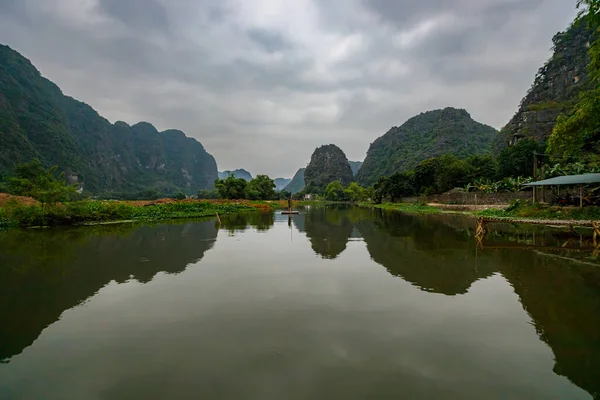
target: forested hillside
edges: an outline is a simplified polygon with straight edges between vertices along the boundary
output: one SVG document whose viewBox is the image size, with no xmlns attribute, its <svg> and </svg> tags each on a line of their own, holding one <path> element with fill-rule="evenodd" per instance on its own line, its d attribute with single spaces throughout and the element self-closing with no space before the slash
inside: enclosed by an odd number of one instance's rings
<svg viewBox="0 0 600 400">
<path fill-rule="evenodd" d="M 366 159 L 357 174 L 357 181 L 364 185 L 372 185 L 379 177 L 410 170 L 420 162 L 426 159 L 446 154 L 464 157 L 488 152 L 497 132 L 494 128 L 473 120 L 466 110 L 451 108 L 422 113 L 410 119 L 399 127 L 393 127 L 384 135 L 373 142 L 368 151 Z"/>
<path fill-rule="evenodd" d="M 11 172 L 15 164 L 37 158 L 46 166 L 57 165 L 71 182 L 77 182 L 84 191 L 95 194 L 134 193 L 151 189 L 159 193 L 172 193 L 182 190 L 190 194 L 200 189 L 212 188 L 217 175 L 216 162 L 198 141 L 177 130 L 158 131 L 150 124 L 144 122 L 131 126 L 123 122 L 112 124 L 89 106 L 63 94 L 57 86 L 43 77 L 29 61 L 11 48 L 0 45 L 0 159 L 0 180 Z"/>
</svg>

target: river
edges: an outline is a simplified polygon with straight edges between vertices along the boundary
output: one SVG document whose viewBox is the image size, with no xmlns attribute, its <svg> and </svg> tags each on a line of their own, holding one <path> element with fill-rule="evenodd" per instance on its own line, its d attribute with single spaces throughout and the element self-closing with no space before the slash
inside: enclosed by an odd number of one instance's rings
<svg viewBox="0 0 600 400">
<path fill-rule="evenodd" d="M 254 214 L 223 216 L 221 226 L 213 220 L 149 226 L 124 225 L 0 232 L 0 399 L 538 399 L 600 399 L 600 267 L 588 237 L 540 228 L 497 226 L 480 246 L 473 237 L 473 221 L 456 215 L 413 216 L 378 210 L 332 207 L 308 208 L 291 217 L 278 214 Z"/>
</svg>

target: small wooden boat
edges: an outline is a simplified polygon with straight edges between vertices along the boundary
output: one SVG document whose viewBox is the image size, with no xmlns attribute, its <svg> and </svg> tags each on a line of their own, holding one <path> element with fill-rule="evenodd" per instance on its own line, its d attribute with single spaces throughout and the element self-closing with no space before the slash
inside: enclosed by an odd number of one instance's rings
<svg viewBox="0 0 600 400">
<path fill-rule="evenodd" d="M 282 215 L 290 215 L 299 214 L 299 211 L 296 211 L 292 210 L 293 200 L 292 194 L 292 190 L 290 190 L 290 197 L 288 201 L 288 209 L 284 211 L 281 212 Z"/>
</svg>

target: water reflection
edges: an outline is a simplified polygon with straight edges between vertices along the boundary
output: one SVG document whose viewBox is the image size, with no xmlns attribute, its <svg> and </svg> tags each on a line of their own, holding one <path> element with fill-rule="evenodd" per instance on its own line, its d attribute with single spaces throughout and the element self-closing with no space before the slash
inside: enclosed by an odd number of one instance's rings
<svg viewBox="0 0 600 400">
<path fill-rule="evenodd" d="M 381 388 L 399 389 L 392 382 L 408 382 L 398 378 L 397 359 L 412 354 L 408 349 L 418 347 L 423 355 L 449 353 L 458 370 L 477 360 L 477 354 L 486 348 L 485 337 L 451 326 L 467 343 L 482 341 L 484 346 L 462 354 L 453 341 L 448 347 L 439 347 L 447 332 L 432 329 L 390 339 L 390 332 L 409 330 L 411 322 L 386 325 L 391 317 L 419 323 L 421 311 L 448 302 L 469 299 L 481 279 L 504 277 L 504 285 L 527 313 L 539 339 L 548 345 L 555 358 L 549 369 L 600 399 L 600 266 L 588 247 L 588 237 L 563 231 L 524 227 L 498 226 L 480 247 L 473 238 L 474 221 L 458 216 L 413 216 L 377 210 L 341 207 L 311 208 L 291 217 L 266 212 L 223 216 L 221 226 L 212 221 L 140 227 L 123 225 L 80 229 L 37 231 L 13 231 L 0 234 L 0 359 L 12 362 L 66 311 L 90 299 L 110 282 L 157 282 L 157 273 L 179 274 L 191 264 L 217 254 L 212 264 L 214 287 L 205 283 L 206 297 L 185 309 L 185 330 L 174 335 L 170 324 L 159 325 L 161 330 L 143 340 L 136 336 L 128 346 L 148 344 L 160 354 L 163 344 L 158 337 L 194 337 L 192 342 L 213 356 L 213 361 L 222 368 L 220 375 L 235 381 L 239 372 L 253 385 L 264 380 L 269 388 L 285 385 L 285 376 L 275 383 L 253 369 L 282 363 L 289 368 L 305 362 L 305 385 L 321 383 L 310 372 L 316 360 L 303 358 L 306 353 L 318 358 L 319 367 L 337 365 L 337 381 L 358 381 L 366 375 Z M 149 385 L 149 380 L 160 380 L 163 371 L 156 369 L 153 376 L 118 377 L 120 384 L 112 388 L 109 397 L 123 397 L 122 389 L 133 390 L 131 382 Z M 357 362 L 348 349 L 365 349 L 362 359 L 380 360 L 369 367 L 388 371 L 376 379 L 350 362 Z M 217 361 L 217 357 L 237 352 L 253 357 L 244 370 L 233 358 Z M 344 273 L 321 284 L 308 280 L 315 266 L 321 276 L 330 278 L 338 267 Z M 319 307 L 319 288 L 340 296 L 326 307 Z M 211 318 L 194 320 L 188 313 L 220 310 Z M 400 296 L 408 293 L 397 284 L 404 284 L 420 303 L 408 304 Z M 519 386 L 500 377 L 487 387 Z M 396 353 L 389 351 L 398 339 L 407 341 Z M 236 342 L 235 348 L 219 353 L 215 348 Z M 427 369 L 421 365 L 419 380 L 425 386 Z M 223 285 L 236 277 L 241 277 L 239 286 Z M 383 307 L 362 308 L 370 300 Z M 487 322 L 501 329 L 503 320 Z M 264 354 L 257 348 L 259 344 L 272 350 Z M 386 328 L 365 332 L 371 325 Z M 235 308 L 240 297 L 245 308 Z M 189 294 L 201 290 L 191 286 Z M 182 342 L 181 354 L 188 350 Z M 311 258 L 302 258 L 305 250 Z M 231 339 L 219 343 L 219 337 Z M 336 358 L 325 357 L 332 352 Z"/>
<path fill-rule="evenodd" d="M 237 232 L 242 232 L 250 227 L 255 229 L 260 232 L 265 232 L 274 226 L 274 218 L 273 213 L 267 212 L 253 212 L 249 213 L 244 213 L 222 216 L 221 219 L 222 224 L 221 227 L 227 231 L 231 236 Z"/>
<path fill-rule="evenodd" d="M 298 218 L 303 220 L 301 223 L 311 244 L 312 249 L 324 259 L 336 259 L 346 248 L 346 246 L 353 232 L 353 225 L 348 216 L 348 209 L 336 207 L 322 208 L 314 208 L 309 212 Z"/>
<path fill-rule="evenodd" d="M 486 259 L 476 260 L 475 246 L 464 234 L 428 217 L 416 218 L 412 216 L 387 212 L 379 213 L 375 212 L 377 218 L 365 219 L 358 223 L 360 232 L 374 261 L 384 266 L 390 273 L 403 279 L 425 291 L 450 295 L 464 294 L 476 280 L 492 276 L 495 267 Z"/>
<path fill-rule="evenodd" d="M 75 229 L 13 231 L 0 233 L 0 322 L 0 360 L 5 360 L 19 353 L 36 339 L 44 328 L 57 320 L 62 313 L 87 299 L 111 281 L 124 282 L 133 279 L 143 283 L 149 282 L 159 272 L 174 274 L 182 272 L 188 264 L 199 261 L 212 246 L 218 234 L 213 221 L 196 223 L 136 227 L 129 225 L 105 226 Z"/>
</svg>

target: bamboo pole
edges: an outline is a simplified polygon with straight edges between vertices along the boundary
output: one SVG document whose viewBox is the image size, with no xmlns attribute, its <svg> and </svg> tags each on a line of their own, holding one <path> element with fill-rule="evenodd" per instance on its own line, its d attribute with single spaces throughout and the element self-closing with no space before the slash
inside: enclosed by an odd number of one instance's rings
<svg viewBox="0 0 600 400">
<path fill-rule="evenodd" d="M 580 193 L 580 203 L 579 207 L 582 208 L 583 206 L 583 188 L 581 184 L 579 185 Z"/>
</svg>

